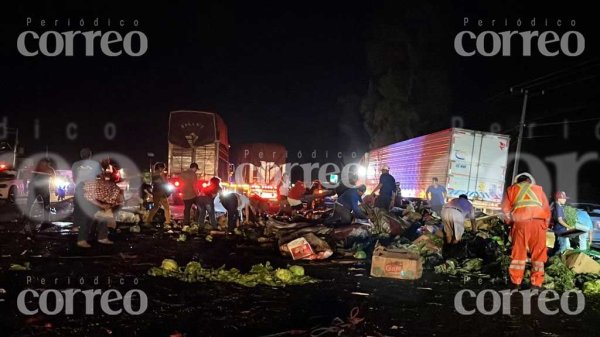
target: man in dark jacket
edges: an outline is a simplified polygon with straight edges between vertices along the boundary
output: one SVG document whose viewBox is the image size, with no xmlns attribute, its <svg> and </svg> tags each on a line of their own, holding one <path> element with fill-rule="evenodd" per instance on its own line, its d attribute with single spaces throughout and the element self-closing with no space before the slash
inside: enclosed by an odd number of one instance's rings
<svg viewBox="0 0 600 337">
<path fill-rule="evenodd" d="M 356 188 L 349 188 L 339 197 L 335 205 L 333 217 L 334 221 L 338 222 L 343 225 L 352 223 L 352 218 L 367 219 L 367 215 L 363 212 L 359 206 L 362 201 L 362 197 L 366 190 L 366 185 L 361 185 Z"/>
<path fill-rule="evenodd" d="M 394 177 L 390 173 L 390 168 L 387 164 L 382 166 L 381 171 L 382 173 L 379 180 L 379 184 L 375 187 L 372 193 L 373 194 L 379 191 L 379 195 L 376 200 L 375 207 L 387 210 L 391 208 L 396 195 L 396 182 Z"/>
</svg>

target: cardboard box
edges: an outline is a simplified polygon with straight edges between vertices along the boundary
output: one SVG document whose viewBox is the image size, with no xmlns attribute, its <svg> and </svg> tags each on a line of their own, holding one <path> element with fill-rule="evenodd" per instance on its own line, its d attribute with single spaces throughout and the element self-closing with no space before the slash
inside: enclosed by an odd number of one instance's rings
<svg viewBox="0 0 600 337">
<path fill-rule="evenodd" d="M 311 246 L 307 240 L 303 237 L 291 241 L 286 245 L 293 259 L 296 260 L 305 258 L 314 254 L 314 252 Z"/>
<path fill-rule="evenodd" d="M 554 233 L 549 231 L 547 231 L 546 234 L 546 246 L 549 248 L 554 248 L 555 244 L 556 237 Z"/>
<path fill-rule="evenodd" d="M 590 273 L 595 274 L 600 273 L 600 264 L 598 263 L 590 257 L 583 253 L 567 253 L 566 258 L 566 264 L 570 269 L 579 274 L 584 273 Z"/>
<path fill-rule="evenodd" d="M 419 254 L 411 251 L 400 249 L 387 249 L 383 246 L 377 245 L 373 253 L 370 275 L 374 277 L 379 277 L 392 278 L 406 280 L 412 280 L 419 279 L 422 275 L 422 261 Z"/>
</svg>

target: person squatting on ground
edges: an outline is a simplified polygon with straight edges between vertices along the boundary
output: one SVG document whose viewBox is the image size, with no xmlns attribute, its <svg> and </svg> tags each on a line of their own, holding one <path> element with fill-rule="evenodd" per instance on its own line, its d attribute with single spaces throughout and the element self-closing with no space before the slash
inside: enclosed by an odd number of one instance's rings
<svg viewBox="0 0 600 337">
<path fill-rule="evenodd" d="M 154 173 L 152 177 L 153 193 L 153 207 L 145 220 L 145 227 L 150 227 L 153 219 L 161 206 L 164 210 L 165 221 L 164 225 L 170 225 L 171 221 L 171 217 L 170 206 L 168 200 L 171 191 L 168 190 L 168 182 L 166 174 L 166 164 L 159 162 L 154 165 Z"/>
<path fill-rule="evenodd" d="M 446 243 L 451 244 L 455 244 L 461 241 L 464 230 L 464 223 L 466 218 L 469 217 L 472 225 L 472 229 L 475 233 L 477 230 L 477 226 L 475 218 L 475 213 L 473 205 L 469 201 L 467 195 L 463 194 L 456 198 L 454 198 L 444 205 L 441 211 L 441 218 L 444 230 Z"/>
<path fill-rule="evenodd" d="M 198 169 L 197 163 L 191 163 L 189 169 L 181 173 L 182 185 L 182 197 L 184 204 L 184 214 L 183 225 L 190 225 L 190 219 L 192 206 L 196 203 L 199 194 L 197 177 L 196 173 Z"/>
<path fill-rule="evenodd" d="M 215 204 L 220 203 L 227 213 L 227 224 L 228 228 L 227 230 L 228 234 L 232 234 L 238 224 L 238 220 L 242 221 L 247 221 L 250 216 L 250 202 L 249 198 L 245 196 L 238 193 L 233 193 L 221 192 L 218 197 L 219 201 L 215 201 Z"/>
<path fill-rule="evenodd" d="M 370 195 L 374 195 L 378 190 L 380 192 L 375 202 L 375 207 L 383 209 L 388 210 L 393 206 L 391 205 L 395 202 L 396 188 L 396 182 L 394 177 L 390 173 L 390 167 L 386 164 L 384 164 L 381 169 L 382 174 L 380 176 L 379 183 L 374 189 Z"/>
<path fill-rule="evenodd" d="M 353 219 L 368 219 L 367 215 L 359 207 L 362 201 L 362 197 L 366 190 L 366 185 L 361 185 L 355 188 L 348 188 L 337 200 L 334 207 L 334 212 L 331 218 L 325 223 L 330 224 L 348 225 L 352 223 Z"/>
<path fill-rule="evenodd" d="M 511 225 L 511 238 L 513 245 L 509 272 L 511 280 L 516 289 L 520 287 L 524 276 L 528 251 L 531 256 L 532 269 L 531 274 L 532 289 L 540 289 L 544 280 L 544 265 L 547 260 L 546 233 L 551 216 L 550 207 L 546 196 L 541 186 L 535 184 L 535 179 L 528 173 L 521 173 L 515 177 L 515 183 L 508 187 L 501 205 L 506 224 Z"/>
</svg>

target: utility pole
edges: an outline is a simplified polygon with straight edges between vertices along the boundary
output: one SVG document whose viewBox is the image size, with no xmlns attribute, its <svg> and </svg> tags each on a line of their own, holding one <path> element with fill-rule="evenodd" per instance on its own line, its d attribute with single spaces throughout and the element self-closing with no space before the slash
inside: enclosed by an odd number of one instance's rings
<svg viewBox="0 0 600 337">
<path fill-rule="evenodd" d="M 514 181 L 515 176 L 518 174 L 520 155 L 521 150 L 523 133 L 525 124 L 526 113 L 528 97 L 529 92 L 525 88 L 522 92 L 524 93 L 521 116 L 520 120 L 516 151 L 514 160 L 513 173 L 511 182 Z"/>
<path fill-rule="evenodd" d="M 17 155 L 19 144 L 19 131 L 18 127 L 15 131 L 15 137 L 13 153 L 13 161 L 12 165 L 13 169 L 16 169 L 17 159 Z"/>
</svg>

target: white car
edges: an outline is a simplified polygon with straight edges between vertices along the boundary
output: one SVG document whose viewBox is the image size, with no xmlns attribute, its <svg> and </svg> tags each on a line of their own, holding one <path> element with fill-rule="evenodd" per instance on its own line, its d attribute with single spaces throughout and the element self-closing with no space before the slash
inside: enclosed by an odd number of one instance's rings
<svg viewBox="0 0 600 337">
<path fill-rule="evenodd" d="M 17 172 L 13 170 L 2 170 L 0 173 L 0 201 L 11 203 L 15 203 L 19 196 L 25 195 L 25 190 L 23 180 L 19 179 Z"/>
</svg>

